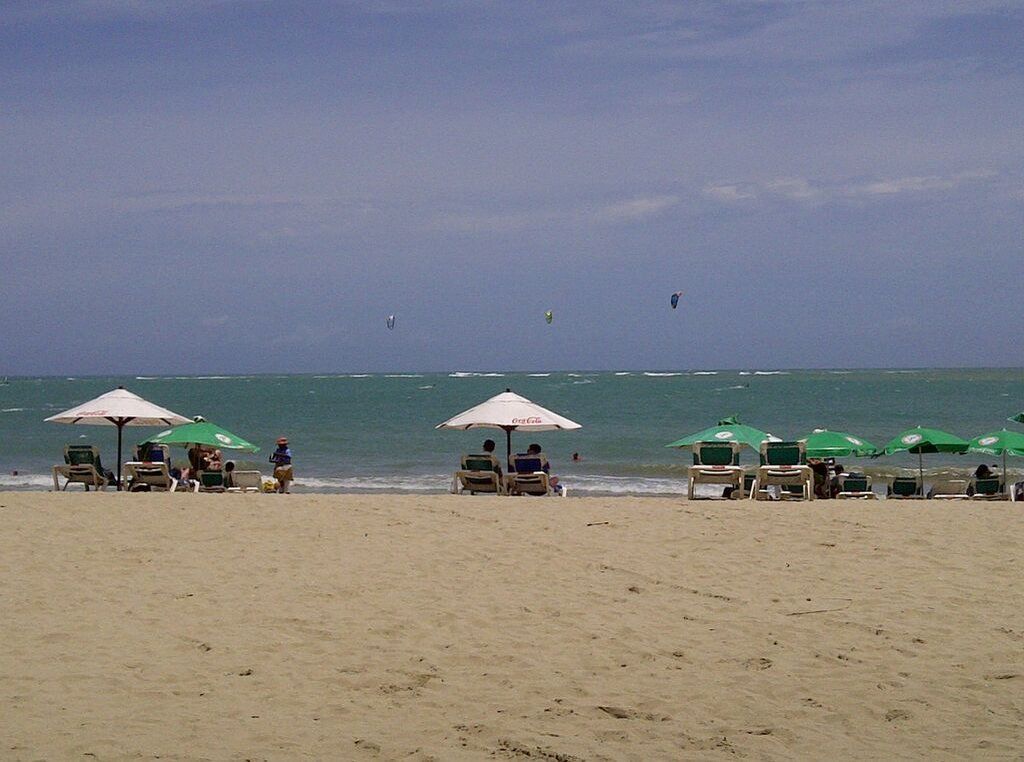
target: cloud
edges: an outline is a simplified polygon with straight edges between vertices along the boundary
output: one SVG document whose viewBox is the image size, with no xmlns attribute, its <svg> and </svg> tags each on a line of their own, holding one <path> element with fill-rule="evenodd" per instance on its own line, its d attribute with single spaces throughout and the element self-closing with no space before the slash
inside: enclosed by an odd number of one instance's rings
<svg viewBox="0 0 1024 762">
<path fill-rule="evenodd" d="M 655 216 L 680 203 L 680 197 L 672 195 L 662 195 L 642 198 L 637 198 L 608 205 L 599 210 L 596 216 L 597 219 L 610 222 L 633 221 Z"/>
<path fill-rule="evenodd" d="M 812 185 L 808 180 L 801 178 L 779 178 L 768 182 L 763 186 L 767 192 L 790 200 L 806 202 L 820 200 L 824 195 L 823 190 Z"/>
<path fill-rule="evenodd" d="M 716 200 L 724 202 L 734 202 L 754 198 L 758 195 L 757 188 L 751 184 L 713 184 L 705 186 L 703 190 L 704 195 Z"/>
<path fill-rule="evenodd" d="M 764 181 L 752 181 L 740 183 L 713 183 L 703 187 L 703 195 L 723 203 L 732 203 L 755 199 L 778 199 L 800 203 L 814 203 L 843 198 L 881 198 L 899 195 L 949 191 L 967 183 L 980 181 L 995 177 L 997 173 L 985 170 L 978 170 L 949 175 L 907 176 L 880 178 L 865 180 L 827 183 L 798 177 L 782 177 Z"/>
<path fill-rule="evenodd" d="M 656 216 L 681 203 L 681 197 L 674 195 L 655 195 L 624 200 L 604 205 L 589 205 L 560 209 L 538 209 L 507 213 L 461 214 L 443 214 L 436 217 L 432 226 L 436 230 L 461 233 L 508 232 L 556 224 L 627 224 Z"/>
<path fill-rule="evenodd" d="M 949 176 L 909 176 L 881 179 L 864 183 L 846 186 L 843 190 L 846 195 L 857 196 L 870 196 L 889 195 L 947 190 L 953 189 L 967 182 L 993 177 L 997 173 L 986 171 L 976 171 L 956 174 Z"/>
</svg>

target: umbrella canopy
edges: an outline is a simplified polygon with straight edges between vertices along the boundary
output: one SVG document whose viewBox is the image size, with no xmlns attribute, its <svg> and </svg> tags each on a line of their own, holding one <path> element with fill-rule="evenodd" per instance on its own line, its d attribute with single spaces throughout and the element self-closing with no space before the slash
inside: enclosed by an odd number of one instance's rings
<svg viewBox="0 0 1024 762">
<path fill-rule="evenodd" d="M 113 425 L 117 427 L 118 436 L 117 477 L 118 490 L 121 488 L 120 477 L 122 454 L 122 431 L 125 426 L 172 426 L 190 422 L 187 418 L 148 401 L 121 387 L 119 387 L 90 401 L 45 419 L 48 422 L 83 425 Z"/>
<path fill-rule="evenodd" d="M 970 440 L 967 451 L 1002 456 L 1002 478 L 1005 486 L 1007 483 L 1007 471 L 1006 460 L 1007 456 L 1024 457 L 1024 434 L 1004 429 L 986 434 Z"/>
<path fill-rule="evenodd" d="M 884 454 L 892 454 L 904 451 L 916 454 L 951 453 L 962 453 L 967 450 L 968 442 L 952 434 L 940 430 L 917 427 L 903 432 L 889 442 L 884 449 Z"/>
<path fill-rule="evenodd" d="M 855 436 L 842 432 L 831 431 L 826 429 L 817 429 L 802 439 L 805 443 L 807 457 L 821 458 L 853 456 L 860 457 L 875 455 L 878 450 L 873 444 Z"/>
<path fill-rule="evenodd" d="M 468 430 L 478 428 L 492 428 L 505 430 L 507 437 L 507 455 L 511 456 L 511 431 L 540 432 L 558 430 L 576 430 L 583 427 L 579 424 L 542 407 L 506 388 L 506 391 L 495 396 L 476 406 L 471 408 L 436 426 L 437 429 Z"/>
<path fill-rule="evenodd" d="M 1024 412 L 1021 412 L 1016 415 L 1008 419 L 1008 420 L 1021 423 L 1024 423 Z"/>
<path fill-rule="evenodd" d="M 962 453 L 967 450 L 968 442 L 952 434 L 939 430 L 919 427 L 905 431 L 890 441 L 883 450 L 884 454 L 893 454 L 904 451 L 919 455 L 919 477 L 923 487 L 923 463 L 922 454 L 945 453 Z"/>
<path fill-rule="evenodd" d="M 258 452 L 260 448 L 215 424 L 198 417 L 194 422 L 188 423 L 163 431 L 146 441 L 150 443 L 172 445 L 186 447 L 197 444 L 211 446 L 223 449 Z"/>
<path fill-rule="evenodd" d="M 994 455 L 1007 455 L 1024 457 L 1024 434 L 1003 429 L 1002 430 L 985 434 L 970 440 L 967 451 Z"/>
<path fill-rule="evenodd" d="M 736 442 L 743 446 L 747 446 L 759 451 L 762 441 L 780 441 L 779 438 L 750 426 L 740 424 L 735 417 L 729 417 L 719 421 L 717 425 L 687 436 L 665 446 L 668 447 L 682 448 L 689 447 L 698 442 Z"/>
</svg>

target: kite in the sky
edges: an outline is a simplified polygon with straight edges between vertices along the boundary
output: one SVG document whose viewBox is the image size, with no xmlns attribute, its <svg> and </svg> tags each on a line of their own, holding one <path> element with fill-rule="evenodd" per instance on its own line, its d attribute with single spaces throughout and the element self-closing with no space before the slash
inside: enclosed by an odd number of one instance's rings
<svg viewBox="0 0 1024 762">
<path fill-rule="evenodd" d="M 393 330 L 395 326 L 395 314 L 391 314 L 387 316 L 386 321 L 387 328 L 390 330 Z"/>
<path fill-rule="evenodd" d="M 553 311 L 549 310 L 545 312 L 545 319 L 548 324 L 551 324 L 553 319 Z"/>
<path fill-rule="evenodd" d="M 672 294 L 671 299 L 671 305 L 672 309 L 676 309 L 678 305 L 680 297 L 682 296 L 683 292 L 677 292 Z"/>
</svg>

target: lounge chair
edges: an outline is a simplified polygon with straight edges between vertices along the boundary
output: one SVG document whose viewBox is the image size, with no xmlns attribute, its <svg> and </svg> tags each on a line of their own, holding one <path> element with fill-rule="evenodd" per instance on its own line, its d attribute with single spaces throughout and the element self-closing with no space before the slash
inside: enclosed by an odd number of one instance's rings
<svg viewBox="0 0 1024 762">
<path fill-rule="evenodd" d="M 235 470 L 231 472 L 230 481 L 230 486 L 226 488 L 228 492 L 238 492 L 243 493 L 249 491 L 262 492 L 263 477 L 260 471 L 256 470 Z"/>
<path fill-rule="evenodd" d="M 838 484 L 839 490 L 836 496 L 839 499 L 877 499 L 878 497 L 872 489 L 872 482 L 870 477 L 862 474 L 843 474 L 838 477 Z"/>
<path fill-rule="evenodd" d="M 887 488 L 887 499 L 923 499 L 923 486 L 919 476 L 911 477 L 894 477 Z"/>
<path fill-rule="evenodd" d="M 64 449 L 64 455 L 65 465 L 53 465 L 52 472 L 54 491 L 64 491 L 72 483 L 82 483 L 87 492 L 91 486 L 101 491 L 111 484 L 112 480 L 104 470 L 101 463 L 98 448 L 90 445 L 67 445 Z M 62 476 L 66 480 L 62 488 L 58 482 Z"/>
<path fill-rule="evenodd" d="M 222 493 L 226 491 L 224 476 L 224 472 L 220 470 L 198 471 L 194 489 L 195 492 L 215 492 Z"/>
<path fill-rule="evenodd" d="M 970 484 L 970 480 L 966 479 L 940 479 L 933 484 L 927 495 L 928 499 L 948 500 L 969 499 L 968 488 Z"/>
<path fill-rule="evenodd" d="M 142 491 L 165 491 L 172 492 L 177 489 L 178 480 L 170 475 L 168 462 L 144 463 L 130 462 L 123 464 L 124 476 L 129 492 Z"/>
<path fill-rule="evenodd" d="M 516 470 L 508 476 L 508 493 L 516 495 L 552 495 L 556 493 L 550 482 L 550 477 L 544 469 L 547 460 L 533 456 L 516 456 L 512 459 Z M 561 489 L 560 494 L 565 497 L 565 490 Z"/>
<path fill-rule="evenodd" d="M 467 492 L 471 494 L 483 493 L 490 494 L 505 494 L 505 485 L 501 477 L 499 461 L 491 453 L 463 456 L 460 470 L 453 474 L 452 486 L 451 491 L 456 494 Z"/>
<path fill-rule="evenodd" d="M 739 453 L 739 444 L 735 442 L 698 442 L 693 445 L 694 464 L 688 468 L 689 483 L 688 488 L 688 499 L 695 499 L 696 484 L 717 484 L 733 487 L 730 497 L 743 500 L 745 493 L 745 470 L 738 465 Z"/>
<path fill-rule="evenodd" d="M 813 500 L 814 475 L 811 467 L 806 464 L 806 447 L 804 442 L 766 442 L 761 443 L 760 453 L 762 464 L 759 468 L 754 493 L 755 500 L 773 499 L 770 487 L 779 487 L 779 499 L 800 499 Z"/>
<path fill-rule="evenodd" d="M 988 478 L 975 478 L 971 484 L 973 494 L 971 496 L 971 500 L 1009 500 L 1010 496 L 1007 492 L 999 477 L 992 477 Z"/>
</svg>

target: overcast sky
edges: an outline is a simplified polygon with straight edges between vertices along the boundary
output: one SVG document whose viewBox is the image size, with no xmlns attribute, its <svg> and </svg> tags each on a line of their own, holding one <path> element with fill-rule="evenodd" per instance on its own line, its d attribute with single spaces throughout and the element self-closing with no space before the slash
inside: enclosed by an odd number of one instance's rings
<svg viewBox="0 0 1024 762">
<path fill-rule="evenodd" d="M 0 375 L 116 373 L 1020 365 L 1024 331 L 1024 1 L 973 0 L 674 2 L 441 1 L 7 0 L 0 5 Z M 684 294 L 677 311 L 668 304 L 674 290 Z"/>
</svg>

